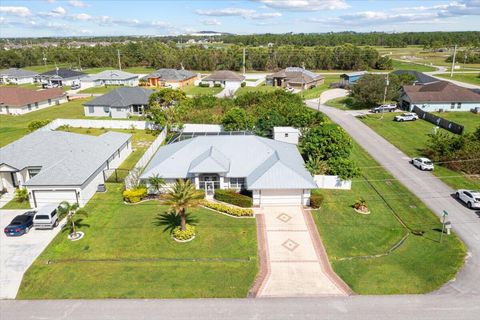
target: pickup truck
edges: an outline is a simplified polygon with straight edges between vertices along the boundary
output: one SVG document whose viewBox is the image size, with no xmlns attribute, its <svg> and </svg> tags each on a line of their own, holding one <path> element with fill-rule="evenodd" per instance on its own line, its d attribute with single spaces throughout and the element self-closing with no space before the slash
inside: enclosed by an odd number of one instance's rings
<svg viewBox="0 0 480 320">
<path fill-rule="evenodd" d="M 35 214 L 33 218 L 33 227 L 36 229 L 52 229 L 58 226 L 59 223 L 57 210 L 59 205 L 57 204 L 49 204 L 40 208 Z"/>
<path fill-rule="evenodd" d="M 372 108 L 370 111 L 373 113 L 390 112 L 394 112 L 397 107 L 398 106 L 394 103 L 390 104 L 387 104 L 381 105 L 377 107 Z"/>
</svg>

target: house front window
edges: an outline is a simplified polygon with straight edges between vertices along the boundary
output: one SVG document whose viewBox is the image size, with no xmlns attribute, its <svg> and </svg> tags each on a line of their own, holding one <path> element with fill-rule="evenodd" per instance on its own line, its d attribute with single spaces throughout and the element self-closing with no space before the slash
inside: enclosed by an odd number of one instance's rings
<svg viewBox="0 0 480 320">
<path fill-rule="evenodd" d="M 88 109 L 90 114 L 92 114 L 96 111 L 94 111 L 94 107 L 93 106 L 89 106 Z"/>
<path fill-rule="evenodd" d="M 230 188 L 241 189 L 243 189 L 245 185 L 245 178 L 231 178 L 229 179 L 230 183 Z"/>
<path fill-rule="evenodd" d="M 455 107 L 455 103 L 451 103 L 450 109 L 454 109 Z"/>
<path fill-rule="evenodd" d="M 457 109 L 461 109 L 462 105 L 462 103 L 458 103 L 457 105 Z"/>
<path fill-rule="evenodd" d="M 108 106 L 104 106 L 103 109 L 105 113 L 110 113 L 110 107 Z"/>
<path fill-rule="evenodd" d="M 29 177 L 32 178 L 37 175 L 40 171 L 42 169 L 36 168 L 30 168 L 32 169 L 28 169 Z"/>
</svg>

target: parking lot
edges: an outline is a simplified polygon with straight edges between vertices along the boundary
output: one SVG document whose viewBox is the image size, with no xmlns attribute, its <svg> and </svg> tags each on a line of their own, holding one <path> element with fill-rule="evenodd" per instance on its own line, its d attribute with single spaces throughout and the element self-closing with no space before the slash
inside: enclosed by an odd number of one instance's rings
<svg viewBox="0 0 480 320">
<path fill-rule="evenodd" d="M 58 227 L 53 230 L 36 230 L 32 229 L 28 234 L 18 237 L 8 237 L 4 234 L 3 230 L 11 221 L 16 215 L 26 212 L 28 210 L 0 210 L 0 225 L 1 229 L 0 242 L 0 299 L 14 299 L 18 291 L 24 273 L 45 248 L 60 230 L 62 228 Z"/>
</svg>

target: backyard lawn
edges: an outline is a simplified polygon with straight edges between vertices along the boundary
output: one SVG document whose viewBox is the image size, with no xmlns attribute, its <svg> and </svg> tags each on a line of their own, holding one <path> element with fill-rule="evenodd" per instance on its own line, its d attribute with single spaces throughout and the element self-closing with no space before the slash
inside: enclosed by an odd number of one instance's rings
<svg viewBox="0 0 480 320">
<path fill-rule="evenodd" d="M 321 93 L 330 88 L 329 87 L 330 83 L 334 82 L 338 82 L 341 80 L 340 79 L 339 75 L 323 75 L 324 77 L 324 83 L 314 88 L 305 90 L 300 93 L 299 93 L 302 97 L 305 100 L 318 98 L 321 94 Z"/>
<path fill-rule="evenodd" d="M 407 62 L 398 60 L 392 60 L 393 70 L 411 70 L 421 72 L 427 72 L 436 71 L 436 68 L 420 64 L 412 63 Z"/>
<path fill-rule="evenodd" d="M 412 122 L 396 122 L 392 120 L 396 113 L 386 113 L 383 120 L 379 120 L 380 115 L 369 115 L 359 118 L 371 128 L 409 156 L 413 157 L 422 155 L 422 150 L 426 145 L 428 141 L 428 134 L 433 132 L 435 125 L 423 120 L 419 120 Z M 469 189 L 480 189 L 480 178 L 473 178 L 464 176 L 460 173 L 453 171 L 437 165 L 433 173 L 454 189 L 466 188 Z M 469 112 L 447 112 L 440 115 L 442 117 L 465 126 L 466 132 L 470 132 L 480 125 L 480 115 Z"/>
<path fill-rule="evenodd" d="M 182 89 L 186 94 L 187 95 L 191 96 L 204 95 L 215 95 L 219 93 L 224 89 L 220 87 L 202 87 L 191 85 Z"/>
<path fill-rule="evenodd" d="M 30 122 L 36 120 L 43 120 L 48 119 L 53 120 L 59 118 L 65 118 L 69 119 L 78 118 L 85 118 L 82 103 L 89 101 L 86 99 L 79 99 L 70 102 L 28 113 L 24 115 L 0 115 L 0 147 L 4 146 L 22 137 L 28 133 L 27 127 Z"/>
<path fill-rule="evenodd" d="M 86 233 L 82 240 L 75 242 L 68 241 L 65 233 L 59 234 L 27 271 L 23 279 L 17 298 L 22 299 L 105 298 L 190 298 L 245 297 L 257 273 L 257 252 L 255 219 L 236 219 L 202 208 L 193 209 L 189 217 L 190 223 L 196 226 L 197 236 L 192 242 L 180 244 L 173 241 L 166 230 L 173 219 L 166 213 L 168 209 L 154 201 L 150 201 L 135 205 L 127 205 L 123 203 L 121 193 L 123 186 L 119 184 L 107 184 L 108 192 L 96 194 L 84 209 L 90 214 L 84 222 L 91 226 L 80 229 Z"/>
<path fill-rule="evenodd" d="M 449 73 L 436 74 L 435 76 L 441 77 L 442 78 L 455 80 L 480 86 L 480 75 L 477 71 L 477 73 L 468 73 L 463 74 L 459 73 L 454 73 L 453 78 L 452 76 L 451 78 Z"/>
<path fill-rule="evenodd" d="M 446 282 L 453 278 L 462 265 L 466 250 L 463 244 L 455 235 L 445 236 L 443 242 L 439 243 L 441 225 L 438 218 L 431 213 L 427 207 L 389 174 L 359 146 L 355 144 L 352 158 L 362 167 L 363 177 L 353 179 L 352 191 L 326 190 L 317 191 L 326 197 L 321 209 L 312 212 L 334 270 L 357 294 L 416 294 L 429 292 L 439 288 Z M 355 201 L 364 198 L 371 212 L 369 215 L 357 214 L 352 207 Z M 388 256 L 365 258 L 365 257 L 384 253 L 400 241 L 406 234 L 409 234 L 404 243 Z M 398 221 L 396 214 L 410 229 L 425 231 L 423 236 L 414 235 Z M 369 169 L 364 167 L 376 167 Z"/>
</svg>

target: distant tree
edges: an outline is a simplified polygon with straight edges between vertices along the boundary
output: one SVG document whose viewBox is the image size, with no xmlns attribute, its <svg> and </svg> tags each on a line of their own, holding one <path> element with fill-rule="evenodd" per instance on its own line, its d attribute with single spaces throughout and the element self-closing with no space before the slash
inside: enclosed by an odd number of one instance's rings
<svg viewBox="0 0 480 320">
<path fill-rule="evenodd" d="M 254 118 L 243 109 L 238 107 L 234 107 L 227 111 L 224 115 L 222 119 L 222 125 L 226 131 L 238 131 L 249 130 L 253 129 L 254 123 Z"/>
<path fill-rule="evenodd" d="M 352 86 L 350 95 L 357 101 L 368 107 L 376 105 L 383 102 L 386 84 L 386 75 L 378 74 L 367 74 L 360 79 Z M 398 99 L 400 83 L 398 77 L 393 74 L 389 74 L 389 84 L 387 88 L 386 101 L 394 100 Z"/>
<path fill-rule="evenodd" d="M 327 161 L 331 158 L 348 158 L 350 154 L 353 144 L 351 139 L 342 128 L 335 124 L 326 124 L 314 127 L 309 130 L 303 135 L 299 145 L 299 148 L 304 158 L 308 161 L 309 157 L 316 159 Z"/>
<path fill-rule="evenodd" d="M 176 90 L 169 88 L 165 88 L 151 94 L 149 100 L 149 109 L 153 111 L 158 110 L 163 110 L 173 106 L 181 102 L 186 99 L 185 91 L 180 90 Z"/>
</svg>

